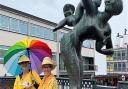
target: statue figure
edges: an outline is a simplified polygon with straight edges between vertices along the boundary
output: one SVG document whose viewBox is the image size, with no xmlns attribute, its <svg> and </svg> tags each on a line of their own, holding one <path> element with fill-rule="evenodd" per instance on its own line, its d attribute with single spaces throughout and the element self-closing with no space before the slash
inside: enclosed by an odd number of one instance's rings
<svg viewBox="0 0 128 89">
<path fill-rule="evenodd" d="M 68 75 L 69 75 L 70 83 L 70 89 L 82 89 L 81 85 L 83 72 L 83 60 L 81 54 L 81 50 L 82 44 L 84 40 L 91 39 L 96 40 L 96 50 L 101 53 L 107 55 L 111 55 L 113 54 L 111 36 L 111 29 L 108 23 L 108 20 L 114 15 L 119 15 L 122 11 L 123 7 L 122 0 L 105 0 L 105 11 L 102 12 L 98 11 L 98 7 L 100 6 L 101 2 L 101 0 L 81 0 L 77 7 L 76 12 L 75 10 L 75 15 L 68 15 L 75 17 L 75 24 L 73 24 L 74 28 L 70 33 L 65 34 L 61 40 L 60 45 L 61 54 L 63 58 L 64 63 L 66 67 Z M 107 50 L 103 50 L 102 47 L 105 46 Z M 67 23 L 66 23 L 67 25 L 69 24 Z M 62 28 L 64 26 L 63 24 Z M 100 1 L 100 5 L 99 3 Z M 56 31 L 55 29 L 54 31 Z"/>
<path fill-rule="evenodd" d="M 60 29 L 66 25 L 71 26 L 75 26 L 80 19 L 83 14 L 83 11 L 80 10 L 81 6 L 80 8 L 80 4 L 78 8 L 78 9 L 75 14 L 76 15 L 73 15 L 75 10 L 75 7 L 71 4 L 65 4 L 63 8 L 63 11 L 65 18 L 58 23 L 60 24 L 57 25 L 55 29 L 53 29 L 53 32 L 58 30 L 59 29 Z"/>
</svg>

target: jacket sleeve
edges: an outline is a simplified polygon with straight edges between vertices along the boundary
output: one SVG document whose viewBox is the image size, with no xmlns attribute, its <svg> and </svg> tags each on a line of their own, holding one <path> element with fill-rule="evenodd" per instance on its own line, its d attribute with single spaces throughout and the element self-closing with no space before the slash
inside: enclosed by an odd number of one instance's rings
<svg viewBox="0 0 128 89">
<path fill-rule="evenodd" d="M 50 85 L 50 89 L 58 89 L 58 83 L 55 77 L 53 77 L 51 81 L 49 87 Z"/>
<path fill-rule="evenodd" d="M 19 80 L 18 77 L 20 76 L 17 76 L 14 83 L 13 89 L 18 89 L 18 84 Z"/>
<path fill-rule="evenodd" d="M 32 70 L 32 76 L 33 76 L 36 83 L 39 84 L 41 83 L 41 81 L 40 77 L 37 73 L 36 71 Z"/>
<path fill-rule="evenodd" d="M 51 89 L 58 89 L 58 83 L 56 79 L 55 79 L 53 83 L 53 88 Z"/>
</svg>

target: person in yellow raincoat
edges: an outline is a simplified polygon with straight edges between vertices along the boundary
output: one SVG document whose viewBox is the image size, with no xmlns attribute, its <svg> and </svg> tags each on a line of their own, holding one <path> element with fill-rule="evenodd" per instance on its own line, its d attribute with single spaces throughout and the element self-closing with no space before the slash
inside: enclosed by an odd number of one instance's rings
<svg viewBox="0 0 128 89">
<path fill-rule="evenodd" d="M 44 75 L 44 76 L 41 83 L 40 82 L 40 87 L 39 85 L 38 89 L 58 89 L 58 85 L 57 81 L 55 77 L 51 72 L 56 66 L 54 62 L 53 62 L 51 58 L 47 57 L 46 56 L 43 60 L 41 67 L 42 71 L 43 69 Z"/>
<path fill-rule="evenodd" d="M 19 60 L 18 63 L 21 67 L 22 69 L 22 74 L 18 75 L 15 80 L 13 89 L 36 89 L 34 86 L 35 81 L 37 84 L 40 84 L 41 80 L 39 76 L 36 72 L 37 71 L 32 70 L 30 71 L 28 67 L 28 64 L 31 63 L 28 57 L 24 55 L 22 55 Z"/>
</svg>

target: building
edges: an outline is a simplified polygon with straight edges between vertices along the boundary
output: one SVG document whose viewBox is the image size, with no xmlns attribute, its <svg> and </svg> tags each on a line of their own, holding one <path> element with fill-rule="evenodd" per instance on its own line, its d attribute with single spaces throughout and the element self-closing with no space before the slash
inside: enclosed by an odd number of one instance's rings
<svg viewBox="0 0 128 89">
<path fill-rule="evenodd" d="M 125 34 L 124 35 L 120 35 L 118 34 L 117 38 L 116 47 L 114 49 L 114 53 L 113 57 L 108 57 L 107 60 L 107 74 L 123 75 L 127 75 L 128 73 L 128 36 L 125 31 Z M 126 31 L 126 29 L 124 30 Z"/>
<path fill-rule="evenodd" d="M 52 32 L 52 30 L 57 24 L 53 22 L 37 17 L 29 14 L 12 8 L 2 5 L 0 5 L 0 71 L 3 71 L 0 75 L 1 76 L 5 75 L 7 72 L 5 68 L 4 69 L 3 60 L 4 54 L 8 48 L 17 42 L 25 38 L 31 37 L 29 38 L 35 38 L 40 40 L 48 44 L 49 46 L 52 50 L 53 55 L 53 59 L 57 62 L 57 67 L 54 71 L 54 74 L 58 76 L 67 76 L 67 71 L 66 73 L 65 67 L 60 54 L 59 41 L 60 41 L 63 34 L 67 33 L 71 30 L 68 28 L 63 28 L 60 30 L 56 32 Z M 96 68 L 94 58 L 94 41 L 90 40 L 88 40 L 83 43 L 82 51 L 82 55 L 84 60 L 84 74 L 89 75 L 95 74 L 95 70 Z"/>
</svg>

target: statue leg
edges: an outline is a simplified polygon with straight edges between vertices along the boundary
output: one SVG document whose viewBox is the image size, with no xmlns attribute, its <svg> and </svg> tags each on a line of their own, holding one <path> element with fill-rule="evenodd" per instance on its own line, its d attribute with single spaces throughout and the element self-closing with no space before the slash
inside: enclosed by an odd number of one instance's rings
<svg viewBox="0 0 128 89">
<path fill-rule="evenodd" d="M 113 55 L 114 53 L 112 42 L 111 37 L 107 39 L 106 48 L 106 49 L 110 49 L 107 51 L 109 51 L 109 55 Z"/>
<path fill-rule="evenodd" d="M 107 43 L 105 44 L 101 41 L 96 41 L 96 51 L 102 54 L 107 55 L 112 55 L 113 53 L 112 47 L 112 43 L 110 39 L 108 39 Z M 106 45 L 106 49 L 102 49 L 103 45 L 104 47 Z"/>
<path fill-rule="evenodd" d="M 78 59 L 82 57 L 80 55 L 79 57 L 76 49 L 73 43 L 74 39 L 72 38 L 70 38 L 70 36 L 71 34 L 67 35 L 63 35 L 65 36 L 61 39 L 60 49 L 61 47 L 61 56 L 62 54 L 63 61 L 66 67 L 67 72 L 70 80 L 70 89 L 82 89 L 81 83 L 82 85 L 81 81 L 82 83 L 82 68 L 81 70 L 82 66 L 81 67 L 82 63 L 81 65 L 82 61 L 82 60 Z"/>
</svg>

